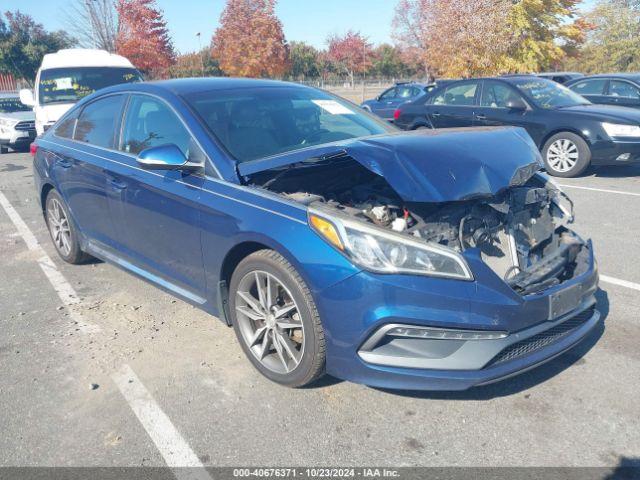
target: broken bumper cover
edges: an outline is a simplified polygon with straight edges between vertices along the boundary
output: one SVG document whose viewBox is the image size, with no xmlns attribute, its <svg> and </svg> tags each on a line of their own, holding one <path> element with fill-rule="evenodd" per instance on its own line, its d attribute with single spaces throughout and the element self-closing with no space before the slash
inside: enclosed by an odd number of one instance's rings
<svg viewBox="0 0 640 480">
<path fill-rule="evenodd" d="M 594 306 L 598 277 L 591 250 L 588 270 L 572 279 L 542 293 L 521 297 L 508 288 L 502 289 L 490 282 L 492 272 L 483 271 L 481 265 L 472 266 L 477 281 L 463 282 L 426 278 L 399 278 L 361 273 L 322 293 L 333 297 L 331 301 L 323 302 L 323 318 L 328 318 L 327 372 L 339 378 L 382 388 L 422 390 L 464 390 L 474 386 L 488 384 L 519 374 L 553 359 L 583 340 L 599 323 L 600 315 Z M 565 290 L 577 288 L 583 292 L 572 309 L 551 320 L 552 299 Z M 377 290 L 383 297 L 379 305 L 359 301 L 358 292 L 368 292 L 368 299 Z M 465 331 L 461 338 L 435 338 L 439 331 Z M 471 339 L 473 331 L 501 333 L 497 338 Z M 424 338 L 411 337 L 411 331 L 397 327 L 415 327 L 427 332 Z M 351 297 L 349 309 L 343 305 L 339 313 L 340 297 Z M 358 326 L 365 328 L 365 333 L 358 335 Z"/>
</svg>

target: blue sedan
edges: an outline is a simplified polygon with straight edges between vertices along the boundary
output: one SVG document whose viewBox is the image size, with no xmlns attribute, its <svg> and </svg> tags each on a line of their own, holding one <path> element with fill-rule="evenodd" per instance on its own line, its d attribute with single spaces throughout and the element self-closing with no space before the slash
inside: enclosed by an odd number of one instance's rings
<svg viewBox="0 0 640 480">
<path fill-rule="evenodd" d="M 122 85 L 104 89 L 82 100 L 36 142 L 34 163 L 36 186 L 52 241 L 62 259 L 75 265 L 97 256 L 218 317 L 234 329 L 242 349 L 256 369 L 271 380 L 292 387 L 306 386 L 325 374 L 380 387 L 458 390 L 503 379 L 552 359 L 581 341 L 600 320 L 594 298 L 598 280 L 591 244 L 569 229 L 573 218 L 570 201 L 540 171 L 540 154 L 524 130 L 517 128 L 423 132 L 402 132 L 347 102 L 317 89 L 282 82 L 229 79 L 198 79 Z"/>
</svg>

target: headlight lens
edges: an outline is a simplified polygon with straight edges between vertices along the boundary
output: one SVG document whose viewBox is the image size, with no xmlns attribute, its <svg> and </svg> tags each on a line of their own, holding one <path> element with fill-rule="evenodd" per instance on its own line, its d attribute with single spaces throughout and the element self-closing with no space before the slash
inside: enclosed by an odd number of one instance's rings
<svg viewBox="0 0 640 480">
<path fill-rule="evenodd" d="M 11 128 L 15 126 L 18 122 L 17 120 L 9 119 L 0 119 L 0 126 L 7 128 Z"/>
<path fill-rule="evenodd" d="M 309 222 L 312 228 L 329 243 L 344 253 L 355 263 L 367 270 L 382 273 L 396 273 L 434 276 L 468 280 L 472 280 L 473 276 L 463 257 L 451 249 L 417 240 L 355 221 L 327 216 L 310 211 Z"/>
<path fill-rule="evenodd" d="M 607 134 L 611 137 L 640 137 L 640 126 L 633 125 L 617 124 L 603 122 L 602 124 L 603 128 Z"/>
</svg>

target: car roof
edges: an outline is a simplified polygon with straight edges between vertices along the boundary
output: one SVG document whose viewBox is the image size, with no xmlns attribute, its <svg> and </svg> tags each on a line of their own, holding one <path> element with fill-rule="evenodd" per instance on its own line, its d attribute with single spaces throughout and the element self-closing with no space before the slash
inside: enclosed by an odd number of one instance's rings
<svg viewBox="0 0 640 480">
<path fill-rule="evenodd" d="M 560 72 L 541 72 L 534 75 L 536 75 L 545 77 L 548 76 L 568 75 L 575 76 L 583 76 L 584 74 L 577 72 L 562 71 Z"/>
<path fill-rule="evenodd" d="M 615 73 L 599 74 L 589 75 L 581 78 L 580 80 L 590 79 L 591 78 L 619 78 L 631 80 L 636 81 L 640 81 L 640 72 L 623 72 L 621 73 Z"/>
<path fill-rule="evenodd" d="M 178 96 L 182 96 L 218 90 L 261 88 L 288 87 L 315 90 L 315 88 L 296 83 L 273 80 L 252 79 L 244 78 L 214 77 L 207 78 L 188 78 L 118 84 L 95 92 L 99 95 L 103 95 L 110 92 L 129 91 L 135 91 L 151 93 L 157 93 L 168 92 Z"/>
<path fill-rule="evenodd" d="M 134 68 L 130 61 L 125 57 L 97 49 L 62 49 L 57 52 L 44 55 L 41 66 L 41 70 L 69 67 L 117 67 Z"/>
</svg>

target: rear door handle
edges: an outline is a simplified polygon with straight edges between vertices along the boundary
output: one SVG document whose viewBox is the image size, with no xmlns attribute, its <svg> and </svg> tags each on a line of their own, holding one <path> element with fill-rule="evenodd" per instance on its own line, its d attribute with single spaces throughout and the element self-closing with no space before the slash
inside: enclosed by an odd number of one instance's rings
<svg viewBox="0 0 640 480">
<path fill-rule="evenodd" d="M 441 114 L 438 112 L 434 112 L 430 114 L 432 115 L 431 116 L 435 117 L 439 117 Z"/>
<path fill-rule="evenodd" d="M 481 120 L 485 120 L 487 119 L 486 115 L 482 114 L 476 114 L 475 117 L 476 119 Z"/>
<path fill-rule="evenodd" d="M 116 178 L 109 178 L 108 181 L 112 188 L 119 191 L 123 190 L 127 188 L 127 184 L 120 180 Z"/>
<path fill-rule="evenodd" d="M 56 165 L 62 168 L 66 168 L 65 169 L 72 167 L 73 164 L 70 160 L 62 158 L 60 158 L 56 161 Z"/>
</svg>

